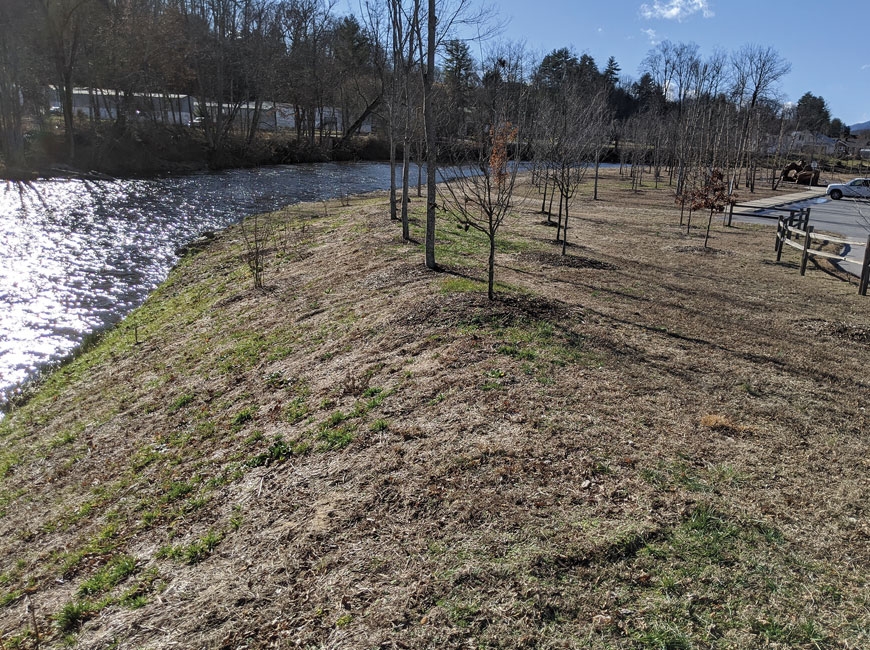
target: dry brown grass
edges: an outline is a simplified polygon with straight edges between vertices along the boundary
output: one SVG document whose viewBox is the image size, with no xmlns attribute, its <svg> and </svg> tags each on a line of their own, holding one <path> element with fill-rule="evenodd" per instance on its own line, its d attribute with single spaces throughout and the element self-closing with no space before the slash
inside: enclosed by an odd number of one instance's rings
<svg viewBox="0 0 870 650">
<path fill-rule="evenodd" d="M 79 647 L 293 647 L 860 648 L 870 646 L 867 397 L 869 303 L 848 284 L 816 269 L 800 278 L 794 260 L 773 264 L 772 230 L 748 225 L 714 232 L 711 251 L 699 247 L 703 234 L 684 237 L 667 188 L 634 194 L 615 174 L 601 188 L 602 201 L 578 201 L 568 258 L 559 257 L 534 195 L 519 201 L 498 256 L 499 300 L 486 301 L 481 245 L 442 221 L 438 253 L 444 272 L 427 272 L 418 246 L 401 243 L 382 196 L 358 197 L 347 206 L 297 206 L 274 217 L 306 221 L 307 241 L 280 259 L 272 252 L 262 291 L 253 291 L 242 260 L 240 230 L 228 229 L 207 252 L 187 259 L 130 322 L 139 323 L 140 346 L 124 326 L 48 380 L 40 393 L 0 424 L 0 629 L 7 647 L 34 647 L 33 619 L 46 647 L 60 646 L 68 633 Z M 129 573 L 112 572 L 123 558 L 136 559 Z"/>
</svg>

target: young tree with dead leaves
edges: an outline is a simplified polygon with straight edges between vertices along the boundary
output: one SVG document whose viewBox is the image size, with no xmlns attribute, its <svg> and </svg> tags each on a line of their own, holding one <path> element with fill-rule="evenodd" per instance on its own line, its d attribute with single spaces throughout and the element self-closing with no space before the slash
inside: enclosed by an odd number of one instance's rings
<svg viewBox="0 0 870 650">
<path fill-rule="evenodd" d="M 464 230 L 474 229 L 486 235 L 488 242 L 488 299 L 494 300 L 494 281 L 496 240 L 499 229 L 510 211 L 518 166 L 516 158 L 518 129 L 509 122 L 496 125 L 492 125 L 475 144 L 478 155 L 476 160 L 459 165 L 460 170 L 443 179 L 442 190 L 445 207 Z"/>
<path fill-rule="evenodd" d="M 715 212 L 722 213 L 726 207 L 737 202 L 738 198 L 736 193 L 730 192 L 725 180 L 725 175 L 720 169 L 713 169 L 705 178 L 704 184 L 692 192 L 691 206 L 692 210 L 709 209 L 704 242 L 705 249 L 708 245 L 712 219 Z"/>
</svg>

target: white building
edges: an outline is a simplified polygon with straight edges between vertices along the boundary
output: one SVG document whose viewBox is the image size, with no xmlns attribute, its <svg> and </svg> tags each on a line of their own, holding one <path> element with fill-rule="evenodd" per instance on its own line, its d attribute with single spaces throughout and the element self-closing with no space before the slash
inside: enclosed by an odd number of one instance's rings
<svg viewBox="0 0 870 650">
<path fill-rule="evenodd" d="M 196 124 L 199 118 L 207 114 L 216 117 L 219 105 L 214 101 L 200 102 L 191 95 L 164 93 L 160 94 L 144 93 L 125 94 L 115 90 L 77 87 L 73 89 L 73 112 L 75 116 L 91 120 L 116 120 L 123 111 L 128 120 L 147 121 L 169 125 L 188 126 Z M 296 108 L 292 104 L 264 101 L 260 105 L 257 129 L 271 131 L 296 129 Z M 342 132 L 346 127 L 341 110 L 334 107 L 324 107 L 316 111 L 315 128 L 319 131 Z M 254 102 L 246 102 L 239 104 L 224 104 L 220 111 L 225 115 L 232 115 L 236 127 L 247 129 L 254 118 L 256 107 Z M 52 112 L 59 112 L 61 107 L 60 97 L 55 87 L 49 87 L 47 100 Z M 365 120 L 360 129 L 360 133 L 369 135 L 372 131 L 372 121 L 370 117 Z"/>
</svg>

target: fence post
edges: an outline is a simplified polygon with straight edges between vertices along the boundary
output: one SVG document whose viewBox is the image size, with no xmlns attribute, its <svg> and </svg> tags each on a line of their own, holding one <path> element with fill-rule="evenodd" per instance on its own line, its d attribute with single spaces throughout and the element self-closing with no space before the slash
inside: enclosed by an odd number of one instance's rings
<svg viewBox="0 0 870 650">
<path fill-rule="evenodd" d="M 775 252 L 777 253 L 777 257 L 776 261 L 779 262 L 781 259 L 784 235 L 785 223 L 784 218 L 781 214 L 778 218 L 778 222 L 776 235 L 775 246 Z"/>
<path fill-rule="evenodd" d="M 813 233 L 814 227 L 812 226 L 806 226 L 804 232 L 804 238 L 805 238 L 800 269 L 800 275 L 804 277 L 809 255 L 809 247 L 812 231 Z"/>
<path fill-rule="evenodd" d="M 792 238 L 792 232 L 788 229 L 796 225 L 796 219 L 797 211 L 793 210 L 789 210 L 789 215 L 787 219 L 786 226 L 786 231 L 785 235 L 786 239 L 791 240 Z"/>
<path fill-rule="evenodd" d="M 729 210 L 727 222 L 727 227 L 731 227 L 732 225 L 732 220 L 734 207 L 734 203 L 732 201 L 729 206 Z"/>
<path fill-rule="evenodd" d="M 863 296 L 867 296 L 868 284 L 870 284 L 870 237 L 868 235 L 862 267 L 861 280 L 859 284 L 859 294 Z"/>
</svg>

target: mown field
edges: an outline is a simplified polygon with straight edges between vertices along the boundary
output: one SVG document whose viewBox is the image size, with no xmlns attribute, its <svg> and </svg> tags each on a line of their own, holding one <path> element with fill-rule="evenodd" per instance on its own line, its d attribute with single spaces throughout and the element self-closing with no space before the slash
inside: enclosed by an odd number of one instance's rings
<svg viewBox="0 0 870 650">
<path fill-rule="evenodd" d="M 535 191 L 524 185 L 499 240 L 497 301 L 486 300 L 484 238 L 439 221 L 438 272 L 426 271 L 419 243 L 404 244 L 382 194 L 293 207 L 260 218 L 274 227 L 264 254 L 263 289 L 254 291 L 240 227 L 225 230 L 202 252 L 187 256 L 143 307 L 44 382 L 31 400 L 0 420 L 0 648 L 163 648 L 870 648 L 870 453 L 867 369 L 870 365 L 870 299 L 858 296 L 855 285 L 816 268 L 799 277 L 795 252 L 776 265 L 771 227 L 714 225 L 709 249 L 703 249 L 702 219 L 687 237 L 668 188 L 647 182 L 640 193 L 612 170 L 592 202 L 589 183 L 576 203 L 567 256 L 561 257 Z M 421 241 L 423 199 L 413 200 L 413 233 Z"/>
</svg>

